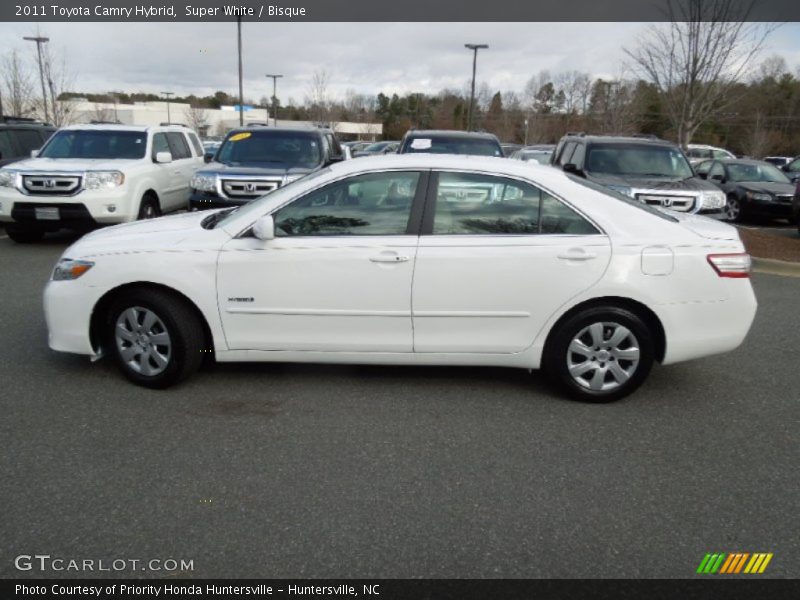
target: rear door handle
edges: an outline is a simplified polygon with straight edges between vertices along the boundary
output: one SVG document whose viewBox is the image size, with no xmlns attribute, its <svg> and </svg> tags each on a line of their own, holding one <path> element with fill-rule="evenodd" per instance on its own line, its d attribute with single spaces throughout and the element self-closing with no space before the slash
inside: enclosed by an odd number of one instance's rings
<svg viewBox="0 0 800 600">
<path fill-rule="evenodd" d="M 394 255 L 390 255 L 379 255 L 370 257 L 369 261 L 376 263 L 397 263 L 406 262 L 409 260 L 409 256 Z"/>
<path fill-rule="evenodd" d="M 573 261 L 584 261 L 593 259 L 597 257 L 596 253 L 587 251 L 582 248 L 572 248 L 557 255 L 559 259 Z"/>
</svg>

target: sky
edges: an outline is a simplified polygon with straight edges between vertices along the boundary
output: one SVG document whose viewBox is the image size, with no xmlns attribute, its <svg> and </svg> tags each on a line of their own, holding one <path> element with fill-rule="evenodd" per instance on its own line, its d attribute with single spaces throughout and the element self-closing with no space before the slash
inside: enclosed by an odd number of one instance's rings
<svg viewBox="0 0 800 600">
<path fill-rule="evenodd" d="M 472 54 L 463 43 L 486 43 L 491 47 L 478 53 L 478 86 L 484 82 L 493 90 L 521 92 L 529 78 L 542 70 L 559 71 L 578 70 L 599 78 L 622 75 L 623 47 L 631 47 L 648 25 L 641 23 L 325 23 L 243 23 L 244 96 L 255 100 L 272 94 L 272 80 L 264 77 L 267 72 L 284 74 L 278 82 L 278 96 L 285 105 L 291 99 L 300 104 L 308 95 L 315 72 L 327 71 L 329 96 L 342 99 L 348 89 L 366 95 L 419 92 L 435 93 L 445 88 L 463 89 L 471 77 Z M 40 34 L 51 38 L 52 52 L 66 55 L 76 91 L 102 93 L 112 90 L 153 92 L 172 91 L 179 95 L 206 95 L 218 90 L 237 92 L 236 31 L 235 23 L 39 23 Z M 762 56 L 781 55 L 793 72 L 800 67 L 800 23 L 786 23 L 770 37 Z M 0 54 L 16 47 L 33 63 L 35 45 L 20 38 L 36 34 L 37 23 L 0 23 Z"/>
</svg>

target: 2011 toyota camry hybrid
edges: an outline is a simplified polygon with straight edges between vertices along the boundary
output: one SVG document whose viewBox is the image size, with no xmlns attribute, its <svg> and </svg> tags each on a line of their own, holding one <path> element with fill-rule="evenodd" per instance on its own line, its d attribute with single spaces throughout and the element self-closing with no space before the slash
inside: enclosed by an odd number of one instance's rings
<svg viewBox="0 0 800 600">
<path fill-rule="evenodd" d="M 44 302 L 51 349 L 99 357 L 109 353 L 130 381 L 161 389 L 190 376 L 210 354 L 218 361 L 273 361 L 416 365 L 486 365 L 545 370 L 572 397 L 597 403 L 623 397 L 641 385 L 655 361 L 667 364 L 733 350 L 743 342 L 755 316 L 756 302 L 749 278 L 750 260 L 734 227 L 711 219 L 653 208 L 554 168 L 498 158 L 413 154 L 346 161 L 324 168 L 237 209 L 179 215 L 110 227 L 87 234 L 63 253 L 45 290 Z"/>
</svg>

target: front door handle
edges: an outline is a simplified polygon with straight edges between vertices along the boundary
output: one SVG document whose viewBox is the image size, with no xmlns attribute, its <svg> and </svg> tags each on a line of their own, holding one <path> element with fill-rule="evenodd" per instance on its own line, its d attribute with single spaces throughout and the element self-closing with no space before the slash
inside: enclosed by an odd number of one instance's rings
<svg viewBox="0 0 800 600">
<path fill-rule="evenodd" d="M 376 263 L 397 263 L 406 262 L 409 260 L 409 256 L 394 255 L 387 254 L 383 255 L 379 255 L 370 257 L 369 261 Z"/>
<path fill-rule="evenodd" d="M 573 261 L 584 261 L 593 259 L 597 257 L 596 253 L 587 251 L 582 248 L 571 248 L 557 255 L 559 259 Z"/>
</svg>

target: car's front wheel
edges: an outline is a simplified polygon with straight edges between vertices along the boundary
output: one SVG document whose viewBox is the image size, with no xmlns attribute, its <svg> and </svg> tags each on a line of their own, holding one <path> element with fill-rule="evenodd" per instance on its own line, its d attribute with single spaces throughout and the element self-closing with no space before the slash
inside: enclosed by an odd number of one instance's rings
<svg viewBox="0 0 800 600">
<path fill-rule="evenodd" d="M 727 203 L 725 209 L 725 213 L 727 220 L 734 222 L 740 222 L 742 219 L 742 210 L 740 201 L 734 196 L 729 196 L 727 199 Z"/>
<path fill-rule="evenodd" d="M 196 371 L 202 362 L 203 329 L 199 319 L 192 308 L 181 298 L 160 290 L 142 289 L 128 293 L 113 303 L 107 319 L 106 344 L 123 374 L 134 383 L 152 388 L 166 388 L 184 379 Z"/>
<path fill-rule="evenodd" d="M 158 199 L 151 193 L 146 193 L 141 200 L 137 218 L 140 220 L 156 218 L 161 215 Z"/>
<path fill-rule="evenodd" d="M 652 333 L 642 319 L 627 309 L 609 306 L 589 308 L 570 317 L 554 330 L 545 350 L 544 365 L 547 371 L 567 394 L 578 400 L 597 403 L 617 400 L 631 393 L 642 384 L 652 367 L 655 356 L 655 347 Z"/>
</svg>

